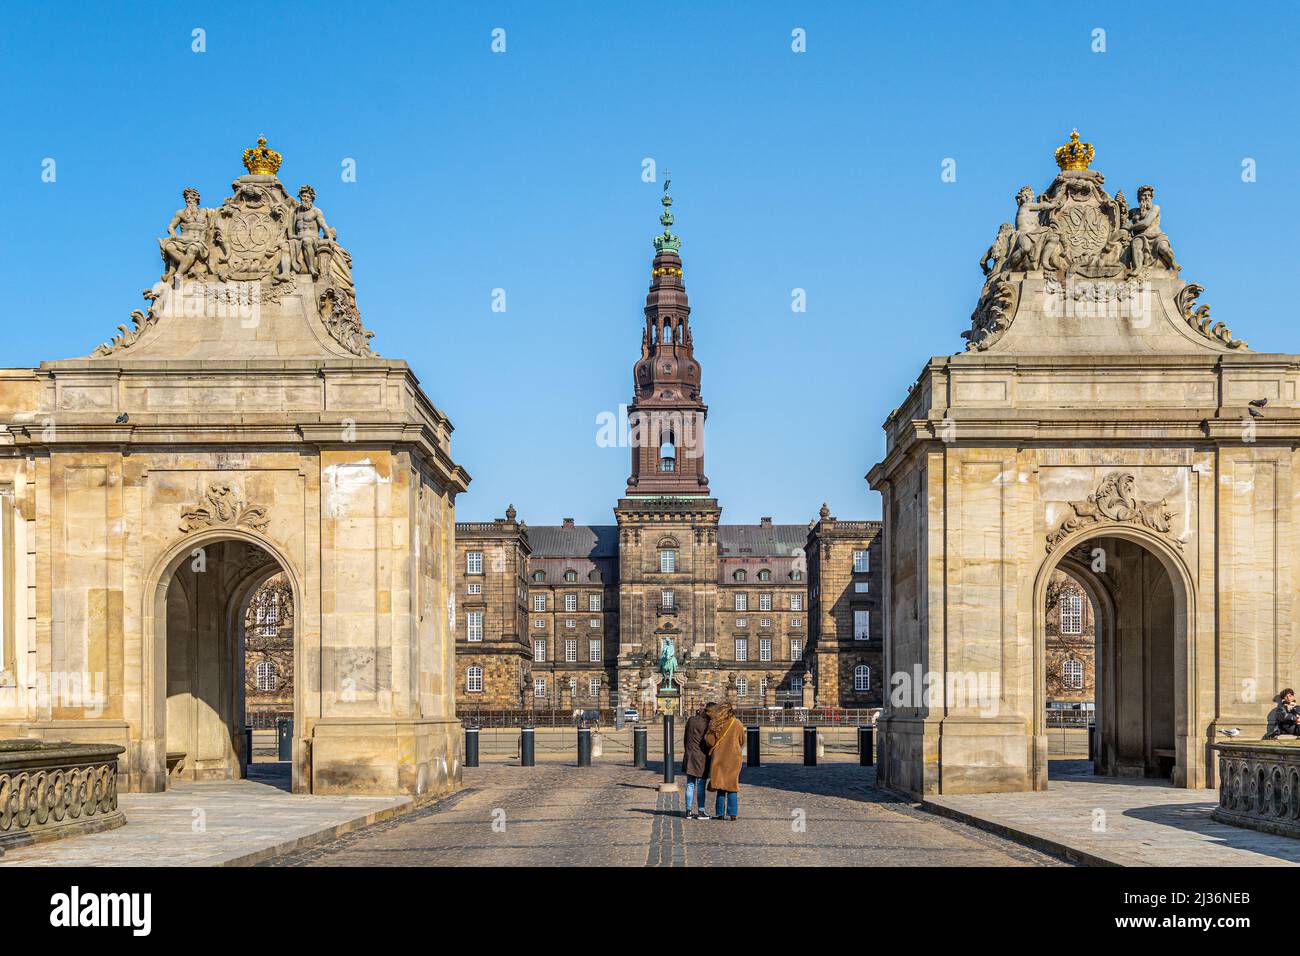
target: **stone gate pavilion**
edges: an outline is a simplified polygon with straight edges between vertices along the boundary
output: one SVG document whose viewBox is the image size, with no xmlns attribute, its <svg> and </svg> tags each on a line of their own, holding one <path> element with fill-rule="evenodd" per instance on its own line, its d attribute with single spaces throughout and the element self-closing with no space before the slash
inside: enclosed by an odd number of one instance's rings
<svg viewBox="0 0 1300 956">
<path fill-rule="evenodd" d="M 885 666 L 892 680 L 882 721 L 881 780 L 913 794 L 1040 790 L 1047 786 L 1044 650 L 1046 585 L 1055 568 L 1069 571 L 1085 588 L 1097 623 L 1097 773 L 1170 778 L 1177 787 L 1215 786 L 1211 746 L 1225 729 L 1259 739 L 1278 687 L 1297 680 L 1299 562 L 1295 470 L 1300 434 L 1300 356 L 1254 353 L 1197 301 L 1203 288 L 1183 279 L 1151 186 L 1140 186 L 1133 205 L 1091 168 L 1094 150 L 1075 135 L 1056 152 L 1059 173 L 1041 196 L 1027 185 L 1019 192 L 1015 222 L 1003 224 L 982 262 L 986 277 L 962 354 L 931 358 L 902 404 L 886 419 L 887 454 L 867 478 L 883 496 L 885 535 Z M 1176 209 L 1169 222 L 1187 224 L 1192 211 Z"/>
<path fill-rule="evenodd" d="M 158 244 L 164 271 L 120 333 L 87 356 L 0 371 L 0 736 L 119 743 L 122 789 L 159 792 L 172 780 L 239 777 L 244 765 L 242 640 L 247 602 L 261 583 L 282 572 L 291 584 L 295 608 L 293 790 L 314 793 L 384 792 L 434 793 L 458 786 L 460 738 L 454 712 L 451 568 L 454 560 L 454 499 L 470 480 L 450 455 L 451 424 L 426 397 L 407 363 L 375 355 L 358 311 L 350 258 L 305 185 L 292 197 L 277 178 L 281 157 L 262 142 L 244 153 L 245 169 L 219 207 L 205 208 L 192 188 Z"/>
</svg>

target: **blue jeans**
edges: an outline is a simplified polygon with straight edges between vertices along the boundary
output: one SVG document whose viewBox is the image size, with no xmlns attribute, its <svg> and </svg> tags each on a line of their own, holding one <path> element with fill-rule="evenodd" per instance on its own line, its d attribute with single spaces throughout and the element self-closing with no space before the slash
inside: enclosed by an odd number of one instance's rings
<svg viewBox="0 0 1300 956">
<path fill-rule="evenodd" d="M 715 816 L 720 817 L 725 816 L 738 816 L 738 792 L 726 792 L 718 791 L 716 795 L 716 801 Z"/>
<path fill-rule="evenodd" d="M 695 809 L 702 813 L 704 809 L 705 795 L 705 778 L 688 775 L 685 791 L 685 808 L 687 812 L 691 812 L 693 797 L 695 802 Z"/>
</svg>

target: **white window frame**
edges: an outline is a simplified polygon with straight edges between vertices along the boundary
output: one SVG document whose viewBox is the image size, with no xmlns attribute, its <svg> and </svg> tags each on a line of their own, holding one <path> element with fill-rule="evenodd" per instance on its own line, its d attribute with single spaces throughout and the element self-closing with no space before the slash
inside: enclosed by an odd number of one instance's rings
<svg viewBox="0 0 1300 956">
<path fill-rule="evenodd" d="M 601 623 L 600 618 L 590 618 L 589 625 L 591 629 L 596 629 L 600 627 Z"/>
<path fill-rule="evenodd" d="M 578 608 L 577 594 L 570 593 L 564 595 L 564 608 L 565 612 L 576 612 Z"/>
<path fill-rule="evenodd" d="M 659 551 L 660 561 L 660 573 L 675 573 L 677 570 L 677 553 L 676 549 L 664 548 Z"/>
<path fill-rule="evenodd" d="M 483 612 L 480 610 L 467 611 L 467 633 L 466 640 L 472 642 L 481 642 L 483 638 Z"/>
<path fill-rule="evenodd" d="M 760 593 L 759 598 L 759 611 L 772 611 L 772 597 L 771 593 Z"/>
<path fill-rule="evenodd" d="M 477 595 L 481 594 L 482 587 L 481 583 L 473 582 L 468 585 L 468 593 L 472 595 Z"/>
<path fill-rule="evenodd" d="M 790 690 L 792 694 L 802 694 L 804 683 L 802 675 L 792 675 L 790 678 Z"/>
<path fill-rule="evenodd" d="M 801 661 L 803 658 L 803 638 L 790 638 L 790 660 L 793 662 Z"/>
<path fill-rule="evenodd" d="M 748 682 L 747 678 L 742 677 L 737 679 L 737 696 L 741 698 L 746 698 L 748 695 Z"/>
<path fill-rule="evenodd" d="M 733 655 L 736 662 L 748 662 L 748 638 L 736 638 L 734 642 L 734 650 Z"/>
<path fill-rule="evenodd" d="M 576 628 L 576 618 L 566 618 L 564 625 L 566 629 L 572 629 Z"/>
<path fill-rule="evenodd" d="M 547 682 L 545 677 L 539 677 L 534 679 L 534 699 L 546 699 L 547 695 Z"/>
<path fill-rule="evenodd" d="M 1064 660 L 1062 667 L 1063 684 L 1066 690 L 1082 690 L 1084 686 L 1085 671 L 1083 663 L 1077 659 Z"/>
<path fill-rule="evenodd" d="M 483 693 L 483 672 L 482 668 L 476 665 L 471 665 L 467 668 L 466 675 L 466 693 Z"/>
<path fill-rule="evenodd" d="M 547 603 L 545 594 L 535 594 L 533 600 L 533 608 L 534 612 L 545 612 L 546 610 Z"/>
<path fill-rule="evenodd" d="M 772 659 L 772 640 L 769 638 L 760 638 L 759 643 L 759 660 L 762 662 L 770 662 Z"/>
<path fill-rule="evenodd" d="M 803 595 L 796 593 L 790 595 L 790 610 L 795 611 L 803 611 Z"/>
<path fill-rule="evenodd" d="M 870 609 L 854 609 L 853 614 L 853 632 L 854 640 L 861 641 L 866 641 L 871 639 L 870 615 Z"/>
<path fill-rule="evenodd" d="M 795 617 L 790 619 L 790 626 L 794 628 L 802 628 L 802 618 Z"/>
<path fill-rule="evenodd" d="M 263 693 L 271 693 L 277 689 L 278 677 L 278 668 L 274 662 L 265 659 L 258 662 L 255 669 L 257 691 Z"/>
<path fill-rule="evenodd" d="M 857 665 L 854 670 L 854 688 L 855 692 L 866 692 L 870 691 L 870 667 L 867 665 Z"/>
<path fill-rule="evenodd" d="M 1083 615 L 1082 594 L 1072 589 L 1064 592 L 1061 599 L 1059 619 L 1060 633 L 1064 635 L 1077 636 L 1083 634 Z"/>
<path fill-rule="evenodd" d="M 591 699 L 599 699 L 601 686 L 601 678 L 597 677 L 589 678 L 588 694 Z"/>
<path fill-rule="evenodd" d="M 547 658 L 547 643 L 546 639 L 534 639 L 534 662 L 546 662 Z"/>
<path fill-rule="evenodd" d="M 483 551 L 468 551 L 466 557 L 467 557 L 466 574 L 481 575 L 483 572 Z"/>
<path fill-rule="evenodd" d="M 870 553 L 868 549 L 859 550 L 855 549 L 853 552 L 853 569 L 854 573 L 870 573 Z"/>
<path fill-rule="evenodd" d="M 602 595 L 598 593 L 590 593 L 588 596 L 588 610 L 592 612 L 598 612 L 602 610 L 601 603 L 602 599 Z"/>
<path fill-rule="evenodd" d="M 603 662 L 603 641 L 599 639 L 588 639 L 588 658 L 590 662 Z"/>
<path fill-rule="evenodd" d="M 577 662 L 577 639 L 566 639 L 564 643 L 564 659 L 566 663 L 573 663 Z"/>
<path fill-rule="evenodd" d="M 534 629 L 544 629 L 546 625 L 545 619 L 540 618 L 534 619 Z"/>
<path fill-rule="evenodd" d="M 733 610 L 740 612 L 748 611 L 748 595 L 744 592 L 738 592 L 734 595 L 733 606 Z"/>
<path fill-rule="evenodd" d="M 671 589 L 666 589 L 661 591 L 661 606 L 665 608 L 675 608 L 675 592 Z"/>
</svg>

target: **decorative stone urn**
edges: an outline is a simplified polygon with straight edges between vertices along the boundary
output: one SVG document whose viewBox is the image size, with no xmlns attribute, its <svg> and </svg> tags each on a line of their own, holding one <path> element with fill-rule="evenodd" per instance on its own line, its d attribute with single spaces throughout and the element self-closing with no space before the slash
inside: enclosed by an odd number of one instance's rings
<svg viewBox="0 0 1300 956">
<path fill-rule="evenodd" d="M 117 760 L 124 747 L 108 744 L 80 744 L 22 739 L 0 740 L 0 854 L 6 848 L 123 826 L 127 820 L 118 808 L 117 785 Z"/>
<path fill-rule="evenodd" d="M 1300 741 L 1268 741 L 1221 743 L 1215 745 L 1219 760 L 1219 805 L 1212 813 L 1212 817 L 1221 822 L 1283 836 L 1300 837 Z"/>
</svg>

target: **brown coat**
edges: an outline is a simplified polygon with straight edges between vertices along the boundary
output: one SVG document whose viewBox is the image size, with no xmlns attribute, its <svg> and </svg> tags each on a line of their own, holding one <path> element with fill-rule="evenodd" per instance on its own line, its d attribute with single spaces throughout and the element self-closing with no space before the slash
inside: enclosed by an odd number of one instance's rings
<svg viewBox="0 0 1300 956">
<path fill-rule="evenodd" d="M 709 727 L 709 719 L 700 713 L 689 718 L 685 725 L 682 764 L 682 772 L 692 777 L 701 778 L 706 776 L 708 757 L 703 745 L 703 741 Z"/>
<path fill-rule="evenodd" d="M 717 730 L 712 729 L 705 735 L 704 744 L 710 756 L 711 762 L 708 790 L 716 792 L 738 792 L 738 780 L 741 767 L 741 752 L 745 730 L 740 721 L 733 716 L 726 724 Z"/>
</svg>

